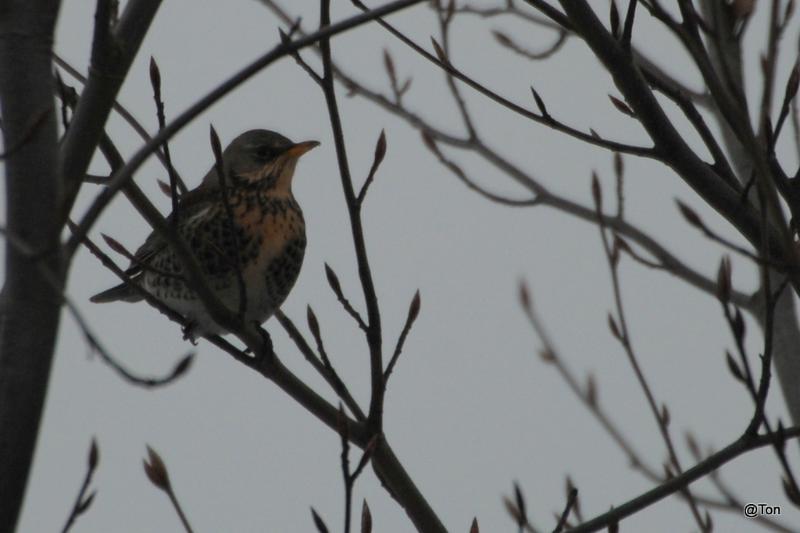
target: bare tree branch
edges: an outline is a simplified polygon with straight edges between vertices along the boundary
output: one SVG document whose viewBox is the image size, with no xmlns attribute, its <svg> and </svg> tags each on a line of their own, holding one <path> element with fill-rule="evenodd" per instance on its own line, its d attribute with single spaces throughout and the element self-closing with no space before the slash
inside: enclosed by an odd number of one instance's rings
<svg viewBox="0 0 800 533">
<path fill-rule="evenodd" d="M 103 132 L 109 113 L 129 69 L 160 5 L 162 0 L 132 0 L 126 3 L 124 11 L 118 23 L 112 28 L 110 0 L 98 0 L 95 27 L 95 36 L 92 47 L 91 66 L 87 83 L 78 103 L 70 126 L 60 147 L 59 175 L 64 179 L 65 190 L 60 214 L 62 225 L 66 220 L 79 190 L 93 154 Z"/>
</svg>

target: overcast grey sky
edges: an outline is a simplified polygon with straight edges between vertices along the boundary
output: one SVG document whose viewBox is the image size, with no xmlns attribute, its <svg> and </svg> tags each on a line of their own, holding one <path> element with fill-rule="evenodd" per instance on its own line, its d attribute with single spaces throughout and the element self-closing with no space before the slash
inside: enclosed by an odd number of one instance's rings
<svg viewBox="0 0 800 533">
<path fill-rule="evenodd" d="M 364 209 L 367 243 L 383 314 L 387 351 L 392 348 L 415 290 L 422 292 L 422 310 L 389 386 L 386 403 L 386 437 L 450 531 L 466 531 L 476 515 L 484 532 L 515 530 L 500 500 L 518 480 L 537 525 L 550 530 L 564 503 L 564 478 L 568 473 L 578 486 L 585 516 L 600 513 L 649 487 L 555 373 L 536 355 L 541 343 L 524 318 L 516 297 L 519 280 L 528 280 L 537 310 L 564 359 L 577 374 L 595 373 L 600 399 L 632 442 L 657 469 L 664 459 L 664 446 L 623 353 L 607 329 L 606 315 L 614 304 L 597 228 L 546 208 L 513 209 L 493 204 L 473 193 L 439 165 L 410 127 L 365 101 L 339 93 L 352 170 L 358 183 L 366 176 L 379 130 L 385 129 L 389 148 Z M 189 375 L 163 390 L 144 390 L 127 385 L 90 352 L 72 318 L 63 318 L 42 431 L 20 528 L 22 532 L 54 531 L 61 528 L 83 475 L 89 440 L 96 435 L 101 453 L 94 504 L 73 531 L 180 531 L 180 525 L 165 496 L 150 485 L 141 469 L 147 443 L 160 452 L 195 531 L 313 531 L 308 506 L 314 506 L 334 531 L 341 529 L 343 489 L 339 469 L 339 438 L 278 389 L 203 341 L 195 349 L 181 339 L 180 329 L 145 304 L 92 305 L 87 298 L 117 280 L 83 251 L 73 267 L 68 290 L 112 354 L 140 374 L 164 374 L 190 348 L 199 352 Z M 367 350 L 359 330 L 343 311 L 325 282 L 323 263 L 332 265 L 355 306 L 363 307 L 327 114 L 320 90 L 292 60 L 283 60 L 246 83 L 180 132 L 171 144 L 174 162 L 191 188 L 212 165 L 207 126 L 213 122 L 224 144 L 248 128 L 271 128 L 295 140 L 318 139 L 322 144 L 299 163 L 293 190 L 305 213 L 309 243 L 301 276 L 282 310 L 304 330 L 307 303 L 316 310 L 330 357 L 363 406 L 369 392 Z M 722 350 L 732 345 L 717 302 L 669 276 L 622 261 L 623 291 L 634 343 L 657 397 L 670 407 L 673 431 L 685 464 L 691 463 L 681 435 L 690 428 L 704 446 L 720 447 L 737 437 L 750 418 L 750 400 L 726 369 Z M 160 64 L 167 117 L 172 117 L 278 41 L 278 22 L 257 1 L 164 2 L 118 99 L 153 132 L 157 126 L 146 67 L 152 54 Z M 532 108 L 529 87 L 533 83 L 554 115 L 585 130 L 590 126 L 613 138 L 646 145 L 644 130 L 610 106 L 607 96 L 617 91 L 582 43 L 572 38 L 553 61 L 529 63 L 497 47 L 489 30 L 502 27 L 533 47 L 546 45 L 554 36 L 508 20 L 463 18 L 454 36 L 454 63 L 515 101 Z M 467 89 L 463 92 L 488 143 L 557 191 L 590 205 L 589 178 L 594 168 L 611 191 L 611 155 L 510 114 Z M 654 234 L 699 270 L 712 276 L 723 251 L 688 228 L 674 207 L 676 196 L 698 209 L 709 223 L 731 237 L 736 237 L 674 174 L 652 162 L 626 158 L 627 218 Z M 374 25 L 334 39 L 334 60 L 365 85 L 389 93 L 381 51 L 391 49 L 399 75 L 415 79 L 405 102 L 435 123 L 460 134 L 462 126 L 441 74 Z M 785 504 L 773 455 L 765 450 L 735 461 L 722 472 L 744 500 L 783 505 L 784 518 L 800 528 L 800 515 Z M 84 72 L 87 66 L 95 6 L 89 0 L 64 0 L 55 45 L 59 54 Z M 686 82 L 698 82 L 680 49 L 641 12 L 633 40 Z M 697 529 L 685 504 L 671 498 L 624 522 L 623 531 L 673 532 Z M 412 525 L 368 470 L 357 484 L 355 502 L 367 497 L 377 531 L 411 531 Z M 101 217 L 92 236 L 105 232 L 134 250 L 150 230 L 121 195 Z M 330 400 L 334 399 L 273 318 L 266 325 L 282 360 Z M 448 151 L 472 177 L 489 189 L 523 197 L 525 192 L 473 156 Z M 425 47 L 437 30 L 432 12 L 422 4 L 392 19 Z M 135 179 L 165 213 L 170 202 L 157 188 L 164 171 L 151 160 Z M 141 143 L 119 116 L 113 116 L 108 130 L 125 155 L 133 153 Z M 751 23 L 749 67 L 755 80 L 764 33 L 762 16 Z M 743 291 L 757 286 L 753 265 L 734 259 L 734 282 Z M 750 531 L 746 521 L 717 512 L 713 517 L 719 531 Z M 318 22 L 316 2 L 288 6 L 310 28 Z M 87 184 L 75 209 L 78 214 L 100 189 Z M 784 413 L 777 385 L 768 404 L 772 415 Z M 347 2 L 335 2 L 335 19 L 356 13 Z M 755 354 L 761 339 L 751 323 L 749 344 Z M 780 72 L 787 73 L 794 58 L 783 54 Z M 103 174 L 106 165 L 98 157 L 91 170 Z M 797 24 L 791 27 L 786 42 L 796 42 Z M 697 492 L 711 493 L 711 485 L 702 481 Z"/>
</svg>

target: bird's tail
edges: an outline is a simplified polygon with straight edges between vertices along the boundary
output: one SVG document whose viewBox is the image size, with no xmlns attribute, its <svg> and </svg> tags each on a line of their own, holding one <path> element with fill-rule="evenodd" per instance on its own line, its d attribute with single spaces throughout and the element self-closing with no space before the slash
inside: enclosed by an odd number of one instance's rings
<svg viewBox="0 0 800 533">
<path fill-rule="evenodd" d="M 140 294 L 127 284 L 123 283 L 94 295 L 90 299 L 91 302 L 96 303 L 106 303 L 115 301 L 136 302 L 142 300 L 143 298 Z"/>
</svg>

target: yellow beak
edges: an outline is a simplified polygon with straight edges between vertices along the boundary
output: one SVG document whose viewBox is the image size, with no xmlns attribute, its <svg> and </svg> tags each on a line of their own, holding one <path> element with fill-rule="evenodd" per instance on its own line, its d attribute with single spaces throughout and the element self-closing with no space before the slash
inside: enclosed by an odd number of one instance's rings
<svg viewBox="0 0 800 533">
<path fill-rule="evenodd" d="M 318 141 L 306 141 L 295 144 L 284 153 L 291 158 L 298 158 L 307 152 L 314 148 L 320 144 Z"/>
</svg>

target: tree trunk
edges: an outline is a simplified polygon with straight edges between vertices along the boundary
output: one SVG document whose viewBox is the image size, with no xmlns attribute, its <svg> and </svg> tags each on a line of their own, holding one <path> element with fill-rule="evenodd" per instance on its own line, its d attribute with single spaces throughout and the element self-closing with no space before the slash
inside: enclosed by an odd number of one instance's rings
<svg viewBox="0 0 800 533">
<path fill-rule="evenodd" d="M 23 499 L 45 400 L 59 318 L 62 278 L 58 217 L 60 205 L 60 180 L 57 171 L 57 129 L 51 56 L 55 23 L 59 5 L 58 0 L 5 0 L 0 3 L 0 107 L 2 111 L 4 144 L 7 155 L 5 162 L 7 221 L 5 245 L 6 277 L 0 304 L 0 531 L 11 532 L 15 529 Z"/>
</svg>

